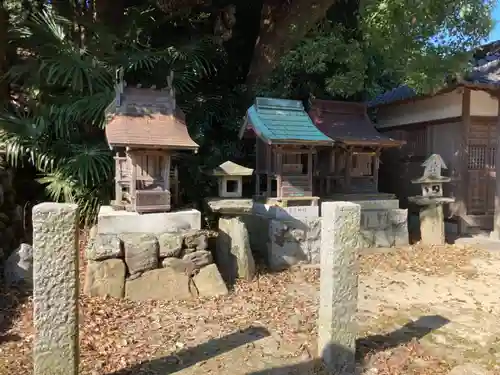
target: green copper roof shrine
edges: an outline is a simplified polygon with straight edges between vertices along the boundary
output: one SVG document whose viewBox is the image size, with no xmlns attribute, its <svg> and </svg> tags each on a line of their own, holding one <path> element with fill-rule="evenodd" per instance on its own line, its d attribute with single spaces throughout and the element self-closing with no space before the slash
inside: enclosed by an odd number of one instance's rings
<svg viewBox="0 0 500 375">
<path fill-rule="evenodd" d="M 284 144 L 293 143 L 333 144 L 334 141 L 321 132 L 314 124 L 305 110 L 301 101 L 258 97 L 255 102 L 247 111 L 247 115 L 244 123 L 240 131 L 240 138 L 242 137 L 246 129 L 251 128 L 258 136 L 268 143 Z"/>
</svg>

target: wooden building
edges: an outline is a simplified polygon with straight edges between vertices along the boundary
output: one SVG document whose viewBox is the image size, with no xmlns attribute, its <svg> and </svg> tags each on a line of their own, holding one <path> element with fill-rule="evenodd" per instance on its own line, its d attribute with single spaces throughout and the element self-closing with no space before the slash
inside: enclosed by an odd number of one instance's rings
<svg viewBox="0 0 500 375">
<path fill-rule="evenodd" d="M 404 142 L 379 133 L 373 125 L 366 112 L 366 105 L 362 103 L 320 100 L 313 100 L 309 114 L 317 128 L 335 142 L 335 148 L 323 147 L 318 150 L 315 166 L 316 185 L 320 196 L 333 196 L 337 194 L 351 194 L 368 198 L 375 198 L 380 195 L 378 185 L 379 157 L 382 150 L 388 148 L 400 147 Z"/>
<path fill-rule="evenodd" d="M 176 171 L 172 167 L 172 157 L 181 150 L 197 151 L 198 146 L 190 137 L 186 127 L 184 114 L 176 105 L 173 89 L 160 90 L 141 88 L 124 88 L 122 96 L 117 97 L 116 109 L 106 128 L 106 135 L 109 146 L 116 150 L 115 163 L 115 206 L 142 213 L 167 211 L 171 210 L 171 180 Z"/>
<path fill-rule="evenodd" d="M 248 109 L 246 119 L 240 130 L 240 138 L 251 137 L 255 139 L 255 153 L 256 157 L 255 166 L 255 196 L 263 195 L 267 198 L 276 198 L 283 201 L 296 200 L 309 200 L 314 204 L 318 199 L 313 188 L 314 167 L 313 158 L 319 147 L 324 146 L 331 148 L 335 144 L 333 140 L 318 130 L 311 120 L 300 101 L 266 98 L 256 98 L 255 103 Z"/>
<path fill-rule="evenodd" d="M 441 155 L 448 168 L 448 174 L 452 181 L 445 188 L 445 196 L 455 197 L 457 202 L 451 205 L 447 216 L 459 222 L 460 232 L 465 232 L 471 227 L 475 228 L 492 229 L 495 210 L 495 198 L 500 190 L 500 181 L 497 177 L 500 153 L 497 143 L 500 133 L 499 98 L 500 92 L 500 43 L 496 42 L 479 48 L 475 55 L 474 66 L 464 78 L 449 84 L 438 92 L 427 95 L 417 95 L 410 87 L 402 86 L 373 99 L 369 106 L 376 110 L 377 129 L 384 133 L 407 142 L 399 154 L 392 154 L 385 157 L 384 173 L 391 184 L 392 190 L 403 200 L 416 193 L 416 187 L 409 182 L 421 173 L 421 162 L 429 155 L 435 153 Z"/>
</svg>

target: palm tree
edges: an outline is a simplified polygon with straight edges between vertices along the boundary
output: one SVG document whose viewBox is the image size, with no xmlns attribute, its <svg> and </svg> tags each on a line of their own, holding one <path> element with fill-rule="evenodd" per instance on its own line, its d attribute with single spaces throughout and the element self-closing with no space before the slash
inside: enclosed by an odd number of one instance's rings
<svg viewBox="0 0 500 375">
<path fill-rule="evenodd" d="M 74 36 L 74 22 L 57 14 L 48 6 L 11 28 L 9 37 L 16 45 L 18 51 L 18 61 L 8 72 L 6 78 L 15 92 L 6 111 L 0 114 L 0 142 L 6 149 L 9 162 L 14 165 L 25 163 L 35 166 L 41 173 L 40 182 L 44 184 L 51 198 L 56 201 L 74 202 L 79 204 L 85 220 L 93 219 L 101 203 L 110 198 L 113 160 L 104 135 L 105 120 L 104 111 L 114 98 L 116 73 L 118 69 L 124 69 L 125 75 L 138 70 L 146 73 L 159 64 L 181 72 L 176 75 L 180 88 L 192 88 L 195 81 L 207 73 L 210 62 L 205 57 L 211 45 L 202 41 L 194 48 L 177 48 L 173 46 L 160 50 L 153 50 L 137 43 L 125 42 L 93 23 L 84 24 L 85 42 Z"/>
</svg>

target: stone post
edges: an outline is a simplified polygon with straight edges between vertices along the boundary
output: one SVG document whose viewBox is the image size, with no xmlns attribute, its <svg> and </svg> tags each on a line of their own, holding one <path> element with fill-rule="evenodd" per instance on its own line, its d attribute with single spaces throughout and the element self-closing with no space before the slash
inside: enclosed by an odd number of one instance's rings
<svg viewBox="0 0 500 375">
<path fill-rule="evenodd" d="M 79 271 L 78 234 L 77 227 L 78 219 L 77 206 L 72 204 L 48 203 L 37 204 L 33 209 L 33 280 L 34 320 L 35 335 L 34 340 L 34 375 L 77 375 L 79 362 L 78 333 L 78 315 Z"/>
<path fill-rule="evenodd" d="M 318 328 L 318 352 L 323 359 L 329 371 L 336 374 L 354 374 L 355 368 L 355 357 L 357 329 L 355 321 L 356 317 L 358 296 L 358 273 L 356 249 L 359 241 L 361 209 L 360 205 L 349 202 L 326 202 L 321 205 L 322 218 L 321 239 L 320 297 Z"/>
<path fill-rule="evenodd" d="M 430 204 L 432 205 L 423 206 L 420 211 L 419 215 L 420 221 L 421 243 L 424 245 L 445 245 L 445 229 L 443 209 L 442 204 Z"/>
</svg>

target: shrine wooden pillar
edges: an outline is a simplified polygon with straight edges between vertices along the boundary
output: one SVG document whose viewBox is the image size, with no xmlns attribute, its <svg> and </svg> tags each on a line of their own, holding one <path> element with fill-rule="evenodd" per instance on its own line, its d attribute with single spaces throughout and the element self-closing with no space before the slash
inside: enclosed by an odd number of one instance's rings
<svg viewBox="0 0 500 375">
<path fill-rule="evenodd" d="M 373 157 L 373 179 L 375 187 L 375 189 L 378 193 L 378 180 L 379 170 L 380 160 L 381 148 L 377 148 Z"/>
<path fill-rule="evenodd" d="M 276 160 L 275 164 L 277 183 L 277 196 L 281 196 L 282 184 L 283 162 L 283 155 L 282 151 L 281 146 L 277 146 L 276 151 Z"/>
<path fill-rule="evenodd" d="M 269 145 L 265 146 L 267 147 L 266 158 L 266 193 L 268 199 L 272 196 L 272 155 L 273 149 L 272 145 L 267 144 Z"/>
<path fill-rule="evenodd" d="M 471 90 L 464 86 L 462 97 L 462 111 L 460 132 L 460 136 L 458 145 L 459 151 L 454 162 L 456 159 L 457 170 L 459 179 L 456 194 L 455 215 L 458 215 L 458 230 L 459 234 L 466 234 L 467 228 L 465 218 L 467 214 L 469 199 L 470 196 L 469 187 L 468 153 L 469 133 L 471 125 L 470 111 L 471 99 Z"/>
<path fill-rule="evenodd" d="M 498 105 L 496 125 L 496 135 L 497 143 L 495 157 L 495 206 L 493 224 L 493 231 L 491 235 L 492 238 L 500 240 L 500 94 L 497 94 L 497 101 Z"/>
<path fill-rule="evenodd" d="M 163 187 L 164 191 L 170 191 L 170 179 L 171 159 L 171 153 L 167 151 L 163 154 L 164 160 L 164 164 L 162 167 L 163 183 Z"/>
<path fill-rule="evenodd" d="M 313 149 L 311 146 L 308 151 L 308 160 L 307 158 L 308 165 L 308 169 L 307 167 L 308 173 L 308 182 L 311 193 L 311 195 L 315 195 L 313 193 Z"/>
<path fill-rule="evenodd" d="M 131 175 L 130 190 L 130 194 L 132 202 L 135 202 L 136 193 L 137 185 L 137 162 L 135 152 L 131 149 L 127 147 L 126 151 L 127 157 L 127 162 L 130 166 Z"/>
<path fill-rule="evenodd" d="M 255 194 L 256 196 L 260 196 L 260 175 L 261 171 L 260 167 L 261 155 L 261 150 L 259 146 L 260 141 L 258 137 L 256 137 L 255 148 Z"/>
<path fill-rule="evenodd" d="M 114 157 L 115 163 L 115 182 L 115 199 L 116 203 L 120 203 L 122 200 L 122 189 L 121 185 L 119 181 L 121 177 L 122 172 L 120 168 L 121 167 L 119 153 L 117 152 Z"/>
<path fill-rule="evenodd" d="M 351 180 L 352 160 L 353 152 L 351 147 L 350 146 L 347 150 L 346 156 L 345 171 L 345 189 L 349 191 L 351 184 Z"/>
</svg>

